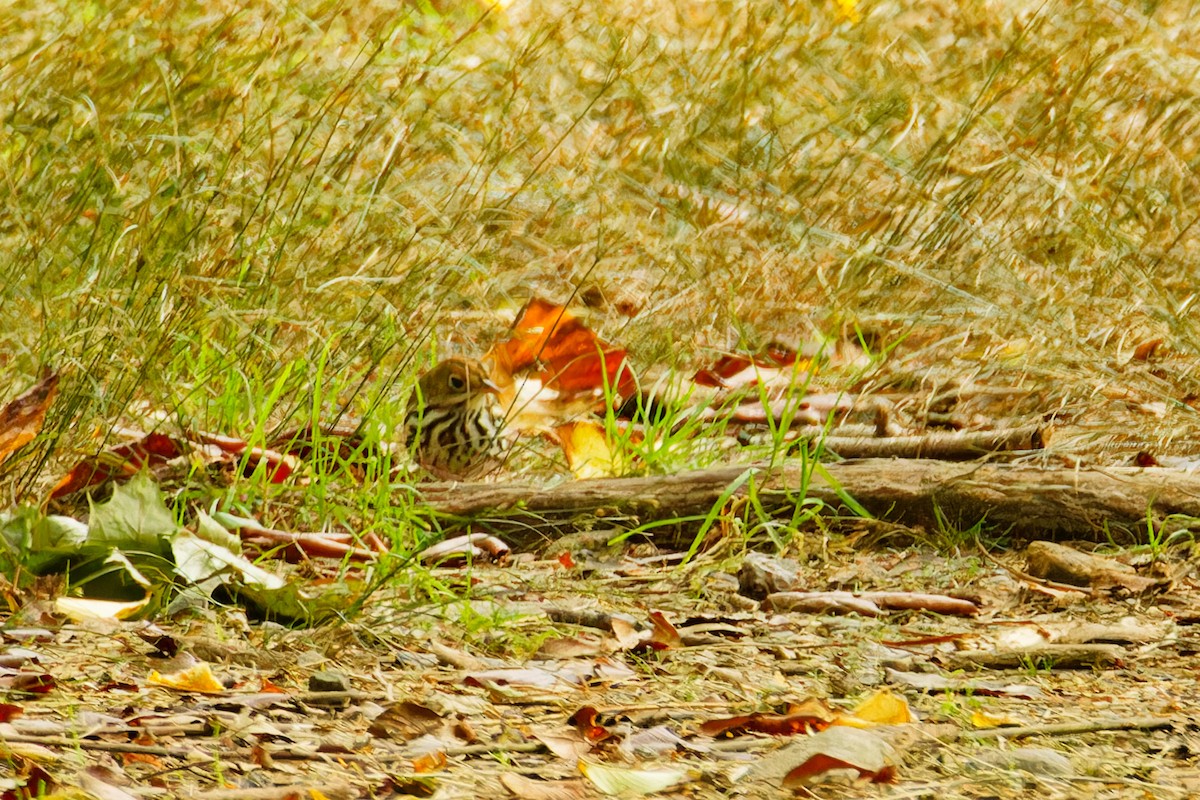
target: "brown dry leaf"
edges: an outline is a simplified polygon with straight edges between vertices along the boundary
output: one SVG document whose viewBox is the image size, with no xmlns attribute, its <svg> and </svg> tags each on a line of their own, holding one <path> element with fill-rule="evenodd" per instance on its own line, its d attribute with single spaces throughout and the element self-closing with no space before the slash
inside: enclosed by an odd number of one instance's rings
<svg viewBox="0 0 1200 800">
<path fill-rule="evenodd" d="M 194 440 L 188 437 L 157 432 L 146 433 L 121 431 L 135 436 L 134 440 L 111 448 L 81 461 L 51 489 L 50 499 L 55 499 L 113 479 L 128 479 L 145 467 L 156 468 L 188 454 L 208 465 L 225 462 L 232 466 L 242 466 L 244 476 L 250 476 L 262 466 L 271 483 L 282 483 L 293 474 L 300 462 L 296 456 L 265 448 L 251 447 L 243 440 L 209 433 L 197 433 Z"/>
<path fill-rule="evenodd" d="M 444 540 L 424 549 L 419 553 L 418 558 L 423 564 L 436 564 L 443 567 L 458 566 L 473 562 L 501 561 L 509 556 L 511 551 L 507 543 L 495 536 L 482 533 L 472 533 Z"/>
<path fill-rule="evenodd" d="M 57 687 L 57 683 L 53 676 L 47 673 L 25 672 L 18 672 L 0 676 L 0 690 L 12 692 L 21 692 L 31 694 L 47 694 Z"/>
<path fill-rule="evenodd" d="M 600 712 L 594 706 L 584 706 L 578 710 L 568 719 L 568 723 L 579 731 L 584 740 L 594 744 L 619 735 L 613 731 L 609 720 L 602 720 Z"/>
<path fill-rule="evenodd" d="M 589 634 L 579 634 L 571 637 L 556 637 L 545 640 L 538 649 L 537 656 L 544 659 L 574 658 L 601 655 L 599 654 L 616 649 L 614 643 L 600 636 Z"/>
<path fill-rule="evenodd" d="M 549 751 L 572 766 L 583 756 L 590 752 L 592 748 L 592 744 L 578 727 L 568 727 L 564 726 L 554 728 L 536 727 L 532 730 L 531 735 L 546 746 Z"/>
<path fill-rule="evenodd" d="M 11 453 L 33 440 L 42 428 L 47 410 L 56 396 L 59 379 L 57 373 L 47 372 L 40 381 L 24 393 L 11 401 L 0 410 L 0 463 L 4 462 Z"/>
<path fill-rule="evenodd" d="M 613 617 L 611 620 L 611 628 L 620 650 L 632 649 L 637 646 L 643 639 L 643 633 L 632 623 L 619 617 Z"/>
<path fill-rule="evenodd" d="M 839 715 L 820 699 L 810 698 L 801 703 L 790 705 L 785 714 L 758 713 L 708 721 L 700 725 L 700 732 L 713 737 L 722 734 L 733 736 L 748 732 L 766 733 L 772 735 L 786 735 L 805 734 L 823 730 L 833 724 Z"/>
<path fill-rule="evenodd" d="M 367 731 L 374 736 L 403 741 L 414 739 L 424 735 L 436 733 L 444 728 L 444 721 L 441 715 L 427 707 L 412 701 L 402 701 L 386 709 L 373 719 Z"/>
</svg>

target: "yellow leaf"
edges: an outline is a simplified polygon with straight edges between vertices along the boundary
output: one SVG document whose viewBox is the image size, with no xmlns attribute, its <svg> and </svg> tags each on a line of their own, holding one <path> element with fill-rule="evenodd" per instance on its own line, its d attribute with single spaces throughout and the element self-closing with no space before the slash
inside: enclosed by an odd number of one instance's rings
<svg viewBox="0 0 1200 800">
<path fill-rule="evenodd" d="M 906 700 L 886 690 L 881 690 L 865 700 L 849 715 L 836 720 L 834 724 L 857 728 L 865 728 L 881 725 L 905 724 L 914 721 Z"/>
<path fill-rule="evenodd" d="M 570 469 L 576 477 L 582 479 L 608 477 L 620 474 L 619 459 L 612 451 L 603 428 L 597 423 L 590 421 L 580 421 L 560 425 L 556 429 Z"/>
<path fill-rule="evenodd" d="M 856 0 L 836 0 L 840 16 L 844 19 L 852 23 L 858 23 L 861 18 L 861 14 L 857 8 Z"/>
<path fill-rule="evenodd" d="M 970 720 L 972 725 L 976 728 L 992 728 L 1008 726 L 1019 726 L 1025 723 L 1011 716 L 1000 714 L 994 714 L 984 711 L 975 711 L 971 716 Z"/>
<path fill-rule="evenodd" d="M 147 684 L 187 691 L 211 694 L 223 694 L 226 690 L 223 685 L 212 673 L 208 664 L 202 663 L 188 669 L 164 675 L 155 670 L 151 672 L 147 679 Z"/>
</svg>

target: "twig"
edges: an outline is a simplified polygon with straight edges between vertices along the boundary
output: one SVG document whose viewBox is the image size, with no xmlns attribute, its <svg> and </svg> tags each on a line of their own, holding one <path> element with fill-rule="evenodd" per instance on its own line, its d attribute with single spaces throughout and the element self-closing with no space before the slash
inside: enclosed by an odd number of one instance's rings
<svg viewBox="0 0 1200 800">
<path fill-rule="evenodd" d="M 1065 736 L 1096 732 L 1124 730 L 1153 730 L 1173 727 L 1177 722 L 1169 718 L 1157 717 L 1143 717 L 1141 718 L 1117 718 L 1087 722 L 992 728 L 975 731 L 963 731 L 953 738 L 976 740 L 999 738 L 1024 738 L 1032 736 Z"/>
</svg>

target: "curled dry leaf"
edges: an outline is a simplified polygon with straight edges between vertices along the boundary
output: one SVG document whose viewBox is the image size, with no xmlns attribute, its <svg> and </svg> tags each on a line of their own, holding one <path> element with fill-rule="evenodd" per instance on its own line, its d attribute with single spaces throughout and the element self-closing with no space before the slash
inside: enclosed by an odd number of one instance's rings
<svg viewBox="0 0 1200 800">
<path fill-rule="evenodd" d="M 1164 339 L 1160 337 L 1144 341 L 1135 348 L 1132 358 L 1136 361 L 1149 361 L 1155 358 L 1163 349 Z"/>
<path fill-rule="evenodd" d="M 661 792 L 679 783 L 687 778 L 688 774 L 685 770 L 665 768 L 647 769 L 632 769 L 612 766 L 580 760 L 578 764 L 579 769 L 598 790 L 607 795 L 619 795 L 625 797 L 637 797 Z"/>
<path fill-rule="evenodd" d="M 824 702 L 814 697 L 797 704 L 791 704 L 784 714 L 758 713 L 708 721 L 700 725 L 700 732 L 710 736 L 724 735 L 733 736 L 748 732 L 765 733 L 771 735 L 785 735 L 806 734 L 826 729 L 834 723 L 838 715 Z"/>
<path fill-rule="evenodd" d="M 262 467 L 271 483 L 282 483 L 292 475 L 299 463 L 296 456 L 269 449 L 249 446 L 244 440 L 208 433 L 199 433 L 193 438 L 154 431 L 148 434 L 123 430 L 116 433 L 135 436 L 133 440 L 110 448 L 81 461 L 55 485 L 50 494 L 50 499 L 56 499 L 110 480 L 127 480 L 144 468 L 156 469 L 188 454 L 208 465 L 223 462 L 233 465 L 244 460 L 243 474 L 249 476 Z"/>
<path fill-rule="evenodd" d="M 609 715 L 602 716 L 598 709 L 592 706 L 584 706 L 578 710 L 568 719 L 568 723 L 577 729 L 585 740 L 594 744 L 615 737 L 620 737 L 619 733 L 613 729 L 620 722 Z"/>
<path fill-rule="evenodd" d="M 666 618 L 662 612 L 654 611 L 649 614 L 649 619 L 652 626 L 652 634 L 645 644 L 655 650 L 677 649 L 683 647 L 683 641 L 678 631 Z"/>
<path fill-rule="evenodd" d="M 55 610 L 75 622 L 102 619 L 116 620 L 127 619 L 142 611 L 152 599 L 149 595 L 140 600 L 126 602 L 77 597 L 60 597 L 55 600 Z"/>
<path fill-rule="evenodd" d="M 446 567 L 448 562 L 465 562 L 469 560 L 499 561 L 507 557 L 511 551 L 507 544 L 497 537 L 480 533 L 474 533 L 448 539 L 426 548 L 419 555 L 419 559 L 422 563 L 429 564 L 437 563 Z"/>
</svg>

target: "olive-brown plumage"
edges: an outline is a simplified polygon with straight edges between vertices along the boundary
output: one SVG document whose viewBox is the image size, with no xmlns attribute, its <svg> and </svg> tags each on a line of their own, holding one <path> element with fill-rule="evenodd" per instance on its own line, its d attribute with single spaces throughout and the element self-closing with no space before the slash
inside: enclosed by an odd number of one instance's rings
<svg viewBox="0 0 1200 800">
<path fill-rule="evenodd" d="M 488 372 L 478 360 L 453 357 L 439 363 L 421 377 L 408 405 L 405 421 L 406 441 L 421 466 L 442 479 L 471 477 L 494 465 L 504 451 L 500 436 L 503 420 L 497 397 L 498 388 L 488 379 Z"/>
</svg>

